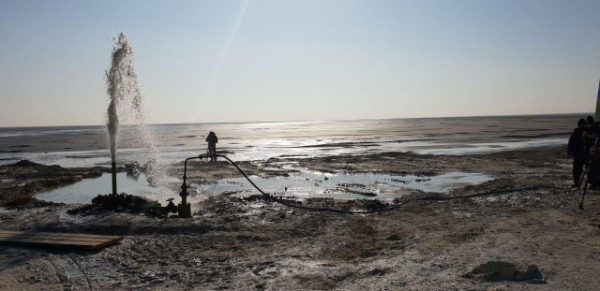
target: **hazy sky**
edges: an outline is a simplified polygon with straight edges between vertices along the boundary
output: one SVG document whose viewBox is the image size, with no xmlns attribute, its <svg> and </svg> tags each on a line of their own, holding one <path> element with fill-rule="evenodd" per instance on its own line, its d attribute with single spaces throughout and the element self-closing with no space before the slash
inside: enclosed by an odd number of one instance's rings
<svg viewBox="0 0 600 291">
<path fill-rule="evenodd" d="M 108 100 L 103 72 L 109 68 L 114 38 L 121 32 L 127 36 L 135 52 L 135 65 L 152 123 L 314 120 L 589 112 L 594 111 L 600 73 L 600 1 L 503 0 L 375 1 L 329 0 L 153 1 L 48 1 L 0 0 L 0 126 L 103 124 Z"/>
</svg>

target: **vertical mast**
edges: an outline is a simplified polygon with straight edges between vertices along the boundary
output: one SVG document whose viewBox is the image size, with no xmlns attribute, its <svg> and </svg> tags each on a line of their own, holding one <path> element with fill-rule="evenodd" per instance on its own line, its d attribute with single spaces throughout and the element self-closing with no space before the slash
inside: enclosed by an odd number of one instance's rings
<svg viewBox="0 0 600 291">
<path fill-rule="evenodd" d="M 595 114 L 595 119 L 596 121 L 600 121 L 600 83 L 599 81 L 599 85 L 597 99 Z"/>
</svg>

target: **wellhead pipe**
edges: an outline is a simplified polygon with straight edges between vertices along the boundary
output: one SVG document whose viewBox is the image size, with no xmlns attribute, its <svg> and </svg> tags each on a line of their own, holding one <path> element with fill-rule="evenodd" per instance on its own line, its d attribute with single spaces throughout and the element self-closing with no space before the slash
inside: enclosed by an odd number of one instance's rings
<svg viewBox="0 0 600 291">
<path fill-rule="evenodd" d="M 112 193 L 113 195 L 117 195 L 117 185 L 116 168 L 116 162 L 113 161 L 112 164 Z"/>
</svg>

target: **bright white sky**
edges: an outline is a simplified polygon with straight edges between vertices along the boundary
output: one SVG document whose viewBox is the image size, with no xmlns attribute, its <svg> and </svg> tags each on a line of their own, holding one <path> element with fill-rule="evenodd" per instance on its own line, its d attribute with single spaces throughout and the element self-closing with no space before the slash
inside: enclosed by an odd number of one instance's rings
<svg viewBox="0 0 600 291">
<path fill-rule="evenodd" d="M 103 72 L 109 68 L 113 39 L 120 32 L 125 33 L 135 51 L 135 66 L 152 123 L 168 123 L 358 119 L 589 112 L 594 112 L 600 74 L 600 1 L 504 0 L 372 1 L 330 0 L 148 1 L 66 1 L 62 0 L 46 1 L 0 0 L 0 127 L 13 126 L 103 124 L 108 100 Z"/>
</svg>

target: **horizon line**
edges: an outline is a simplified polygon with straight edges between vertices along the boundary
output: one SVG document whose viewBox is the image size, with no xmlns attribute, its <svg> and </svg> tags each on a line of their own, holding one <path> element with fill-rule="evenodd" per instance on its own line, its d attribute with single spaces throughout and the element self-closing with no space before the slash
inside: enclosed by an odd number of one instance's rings
<svg viewBox="0 0 600 291">
<path fill-rule="evenodd" d="M 496 117 L 510 117 L 529 116 L 574 115 L 580 114 L 593 116 L 594 112 L 571 112 L 569 113 L 545 113 L 523 114 L 511 114 L 489 115 L 442 116 L 432 117 L 409 117 L 387 118 L 369 118 L 347 119 L 322 119 L 310 120 L 266 121 L 234 121 L 212 122 L 196 122 L 188 123 L 190 122 L 156 123 L 149 123 L 146 125 L 179 125 L 202 124 L 237 124 L 260 123 L 279 123 L 302 122 L 316 122 L 339 121 L 357 121 L 380 120 L 416 119 L 432 119 L 465 118 L 474 118 L 481 117 L 485 118 Z M 106 124 L 81 124 L 77 125 L 37 125 L 15 126 L 0 126 L 0 129 L 23 128 L 63 127 L 93 127 L 106 126 Z M 126 126 L 130 124 L 122 124 Z"/>
</svg>

